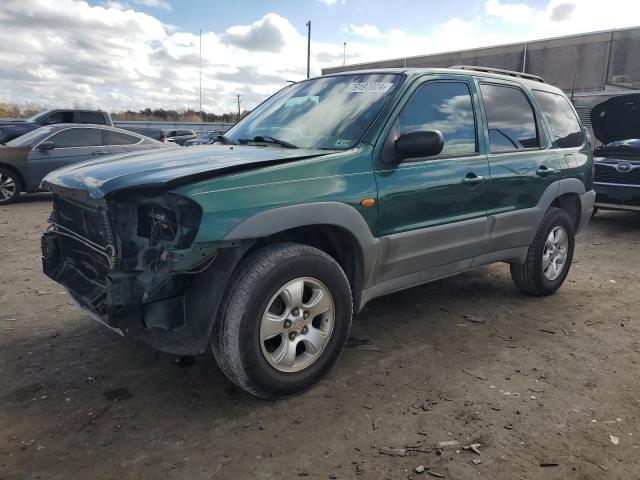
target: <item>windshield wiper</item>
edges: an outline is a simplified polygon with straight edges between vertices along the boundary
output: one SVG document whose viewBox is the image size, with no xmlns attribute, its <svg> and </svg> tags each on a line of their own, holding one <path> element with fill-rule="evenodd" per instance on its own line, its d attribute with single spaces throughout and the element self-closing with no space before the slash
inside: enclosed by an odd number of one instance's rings
<svg viewBox="0 0 640 480">
<path fill-rule="evenodd" d="M 217 135 L 216 141 L 221 142 L 228 145 L 235 145 L 235 142 L 226 136 L 224 135 Z"/>
<path fill-rule="evenodd" d="M 273 143 L 277 144 L 286 148 L 295 149 L 299 148 L 293 144 L 277 138 L 270 136 L 256 136 L 252 139 L 239 139 L 238 142 L 242 144 L 251 142 L 264 143 Z"/>
</svg>

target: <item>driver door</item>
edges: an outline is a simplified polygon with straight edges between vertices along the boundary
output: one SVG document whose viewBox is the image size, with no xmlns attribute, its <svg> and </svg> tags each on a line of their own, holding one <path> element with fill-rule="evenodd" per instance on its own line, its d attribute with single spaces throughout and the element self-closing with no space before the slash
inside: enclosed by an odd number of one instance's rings
<svg viewBox="0 0 640 480">
<path fill-rule="evenodd" d="M 62 130 L 45 140 L 53 142 L 54 146 L 50 149 L 41 150 L 37 144 L 29 153 L 27 167 L 29 179 L 33 185 L 38 185 L 45 176 L 52 171 L 68 165 L 108 154 L 109 150 L 103 143 L 103 130 L 95 127 L 86 128 L 78 127 L 70 127 Z"/>
<path fill-rule="evenodd" d="M 378 282 L 448 264 L 454 269 L 468 268 L 474 256 L 481 251 L 486 227 L 489 177 L 489 166 L 480 144 L 485 140 L 478 133 L 480 115 L 476 90 L 473 81 L 467 77 L 437 78 L 430 76 L 428 81 L 424 81 L 413 87 L 391 126 L 384 145 L 376 159 L 376 175 L 379 198 L 379 235 L 385 247 L 385 258 Z M 441 131 L 444 138 L 444 147 L 440 155 L 429 157 L 416 157 L 399 162 L 394 160 L 394 142 L 400 135 L 416 129 Z"/>
</svg>

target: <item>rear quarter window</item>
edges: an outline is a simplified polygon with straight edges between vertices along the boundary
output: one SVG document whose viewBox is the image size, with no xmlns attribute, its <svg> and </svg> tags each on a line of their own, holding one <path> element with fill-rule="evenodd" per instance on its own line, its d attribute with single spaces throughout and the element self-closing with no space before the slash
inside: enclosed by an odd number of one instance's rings
<svg viewBox="0 0 640 480">
<path fill-rule="evenodd" d="M 533 90 L 533 94 L 550 126 L 556 145 L 560 148 L 570 148 L 582 146 L 584 139 L 582 129 L 576 116 L 567 98 L 561 95 L 549 92 L 537 90 Z"/>
<path fill-rule="evenodd" d="M 122 132 L 107 130 L 104 132 L 105 138 L 105 144 L 110 145 L 130 145 L 139 143 L 141 140 L 139 137 L 129 134 Z"/>
</svg>

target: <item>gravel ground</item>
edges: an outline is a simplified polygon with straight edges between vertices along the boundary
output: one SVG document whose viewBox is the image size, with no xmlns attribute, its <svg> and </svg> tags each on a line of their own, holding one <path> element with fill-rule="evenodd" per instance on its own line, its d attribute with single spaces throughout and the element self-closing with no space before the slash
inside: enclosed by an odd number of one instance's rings
<svg viewBox="0 0 640 480">
<path fill-rule="evenodd" d="M 121 337 L 90 320 L 73 307 L 62 288 L 41 274 L 39 242 L 51 206 L 48 195 L 31 195 L 21 203 L 0 208 L 0 248 L 3 253 L 0 288 L 0 479 L 136 478 L 163 479 L 413 478 L 482 479 L 640 479 L 640 311 L 640 216 L 629 213 L 601 212 L 579 239 L 574 264 L 567 281 L 557 294 L 543 299 L 524 297 L 512 286 L 507 265 L 496 265 L 374 300 L 354 322 L 351 341 L 335 368 L 319 385 L 304 395 L 278 402 L 261 401 L 231 387 L 208 352 L 189 363 Z M 461 447 L 479 442 L 479 455 Z M 458 443 L 438 449 L 438 442 Z"/>
</svg>

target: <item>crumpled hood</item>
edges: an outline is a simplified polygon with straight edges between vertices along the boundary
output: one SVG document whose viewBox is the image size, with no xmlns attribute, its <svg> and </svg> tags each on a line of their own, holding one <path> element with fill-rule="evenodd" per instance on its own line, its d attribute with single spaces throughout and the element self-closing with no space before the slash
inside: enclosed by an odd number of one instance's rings
<svg viewBox="0 0 640 480">
<path fill-rule="evenodd" d="M 333 152 L 322 150 L 276 148 L 272 147 L 213 145 L 198 146 L 153 150 L 114 155 L 75 164 L 54 171 L 47 175 L 42 182 L 41 187 L 54 192 L 59 187 L 88 191 L 90 198 L 101 198 L 108 194 L 119 190 L 140 187 L 162 187 L 183 184 L 230 172 L 261 167 L 273 164 L 324 155 Z"/>
<path fill-rule="evenodd" d="M 636 139 L 640 138 L 640 94 L 631 94 L 613 97 L 595 106 L 590 113 L 590 118 L 594 134 L 599 141 L 606 145 L 612 142 L 631 139 Z"/>
</svg>

